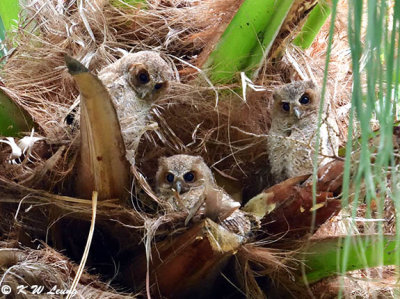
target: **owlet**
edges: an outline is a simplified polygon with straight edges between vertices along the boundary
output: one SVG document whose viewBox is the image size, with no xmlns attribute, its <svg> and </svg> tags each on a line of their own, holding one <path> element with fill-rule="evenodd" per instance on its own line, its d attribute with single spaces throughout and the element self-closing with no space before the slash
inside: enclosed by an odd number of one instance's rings
<svg viewBox="0 0 400 299">
<path fill-rule="evenodd" d="M 141 137 L 147 130 L 156 128 L 156 123 L 152 123 L 149 114 L 153 103 L 168 89 L 169 83 L 173 78 L 173 71 L 170 65 L 162 58 L 158 52 L 152 51 L 143 51 L 135 53 L 127 53 L 118 60 L 102 69 L 97 75 L 109 91 L 117 112 L 126 148 L 128 152 L 136 152 Z M 65 119 L 68 124 L 73 124 L 76 118 L 75 114 L 77 105 L 79 105 L 79 97 L 70 108 L 70 112 Z"/>
<path fill-rule="evenodd" d="M 300 81 L 285 85 L 277 89 L 273 94 L 273 107 L 271 113 L 271 127 L 268 135 L 267 144 L 268 158 L 274 183 L 278 183 L 289 178 L 312 173 L 316 139 L 318 127 L 318 118 L 320 103 L 320 92 L 312 81 Z M 318 161 L 319 167 L 332 160 L 332 157 L 337 156 L 338 148 L 338 132 L 337 123 L 329 115 L 327 109 L 328 105 L 324 105 L 322 113 L 322 124 L 320 128 L 320 141 Z"/>
<path fill-rule="evenodd" d="M 179 211 L 187 211 L 189 214 L 187 221 L 196 214 L 205 214 L 205 216 L 215 221 L 221 221 L 227 218 L 239 208 L 240 204 L 232 199 L 223 189 L 217 186 L 211 170 L 200 156 L 193 156 L 181 154 L 168 157 L 163 157 L 159 159 L 159 167 L 156 176 L 157 193 L 161 199 L 170 203 L 172 210 Z"/>
<path fill-rule="evenodd" d="M 101 70 L 98 75 L 101 80 L 108 90 L 115 104 L 127 150 L 136 150 L 141 136 L 150 126 L 149 114 L 153 103 L 168 89 L 169 82 L 173 79 L 173 71 L 171 67 L 165 60 L 161 58 L 160 54 L 154 51 L 141 51 L 141 52 L 125 54 L 122 58 Z"/>
</svg>

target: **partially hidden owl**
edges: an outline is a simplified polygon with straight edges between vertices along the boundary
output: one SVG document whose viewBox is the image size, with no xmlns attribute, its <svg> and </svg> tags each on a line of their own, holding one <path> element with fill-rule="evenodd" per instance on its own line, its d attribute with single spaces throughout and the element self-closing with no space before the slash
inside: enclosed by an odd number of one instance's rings
<svg viewBox="0 0 400 299">
<path fill-rule="evenodd" d="M 116 109 L 120 123 L 123 137 L 127 151 L 134 153 L 137 149 L 141 137 L 145 132 L 156 128 L 157 124 L 151 121 L 150 112 L 153 103 L 162 95 L 167 91 L 170 81 L 174 79 L 174 75 L 172 67 L 162 58 L 158 52 L 152 51 L 142 51 L 135 53 L 127 53 L 118 60 L 102 69 L 98 74 L 99 78 L 105 86 L 110 94 Z M 75 114 L 80 101 L 79 97 L 70 108 L 70 111 L 65 120 L 67 124 L 72 124 L 79 119 Z"/>
<path fill-rule="evenodd" d="M 159 166 L 156 175 L 156 185 L 157 193 L 161 200 L 168 202 L 173 210 L 189 212 L 188 221 L 196 214 L 203 214 L 207 217 L 215 221 L 219 222 L 227 218 L 235 212 L 240 207 L 240 203 L 235 201 L 221 188 L 217 186 L 213 175 L 210 169 L 205 163 L 202 157 L 181 154 L 168 157 L 163 157 L 159 159 Z"/>
<path fill-rule="evenodd" d="M 149 114 L 153 103 L 168 89 L 169 83 L 174 78 L 171 66 L 162 58 L 158 52 L 152 51 L 142 51 L 135 53 L 128 53 L 118 60 L 101 70 L 98 75 L 100 79 L 107 88 L 115 104 L 127 150 L 136 150 L 141 136 L 148 129 L 151 124 Z"/>
<path fill-rule="evenodd" d="M 278 183 L 289 178 L 312 173 L 313 169 L 313 163 L 318 126 L 318 117 L 320 106 L 320 93 L 315 84 L 311 81 L 299 81 L 284 85 L 275 90 L 273 94 L 273 105 L 271 113 L 271 127 L 268 134 L 267 143 L 268 158 L 274 183 Z M 318 159 L 318 166 L 321 166 L 332 160 L 338 153 L 338 145 L 339 145 L 337 124 L 328 112 L 328 105 L 324 105 L 322 113 L 322 123 L 320 129 L 320 140 Z"/>
</svg>

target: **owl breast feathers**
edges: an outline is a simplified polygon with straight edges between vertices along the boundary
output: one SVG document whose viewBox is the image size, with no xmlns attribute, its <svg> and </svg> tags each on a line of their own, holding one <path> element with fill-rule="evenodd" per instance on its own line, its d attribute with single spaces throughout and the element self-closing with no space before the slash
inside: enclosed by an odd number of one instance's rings
<svg viewBox="0 0 400 299">
<path fill-rule="evenodd" d="M 271 128 L 268 134 L 267 144 L 268 158 L 274 182 L 277 183 L 292 177 L 313 173 L 313 163 L 318 127 L 318 117 L 320 106 L 320 98 L 319 91 L 312 81 L 301 81 L 288 84 L 281 87 L 276 90 L 273 95 L 273 106 L 271 116 Z M 322 123 L 320 129 L 318 166 L 324 165 L 337 155 L 338 147 L 338 130 L 336 122 L 331 118 L 327 109 L 328 105 L 324 105 L 322 113 Z"/>
</svg>

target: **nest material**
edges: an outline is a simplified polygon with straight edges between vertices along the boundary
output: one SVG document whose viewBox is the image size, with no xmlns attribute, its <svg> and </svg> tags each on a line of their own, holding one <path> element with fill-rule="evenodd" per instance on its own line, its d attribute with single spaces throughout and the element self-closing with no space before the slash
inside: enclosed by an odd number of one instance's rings
<svg viewBox="0 0 400 299">
<path fill-rule="evenodd" d="M 101 296 L 101 298 L 131 298 L 135 295 L 116 291 L 106 284 L 101 282 L 98 277 L 84 273 L 81 277 L 80 281 L 75 290 L 71 289 L 72 283 L 77 271 L 78 267 L 64 256 L 48 246 L 38 250 L 34 250 L 27 248 L 22 248 L 9 242 L 0 242 L 0 278 L 2 286 L 7 285 L 11 287 L 12 293 L 9 295 L 15 298 L 60 298 L 60 294 L 68 295 L 69 293 L 74 294 L 79 298 L 95 298 Z"/>
<path fill-rule="evenodd" d="M 338 278 L 336 277 L 325 279 L 315 284 L 310 290 L 313 294 L 325 299 L 332 298 L 337 298 L 338 291 L 342 288 L 343 290 L 343 297 L 351 299 L 360 298 L 396 298 L 398 286 L 395 277 L 396 270 L 392 267 L 381 267 L 379 268 L 374 268 L 363 270 L 352 271 L 342 278 Z"/>
<path fill-rule="evenodd" d="M 67 198 L 55 197 L 29 188 L 42 189 L 68 195 L 70 187 L 64 178 L 70 174 L 75 161 L 78 136 L 76 130 L 69 128 L 64 121 L 77 96 L 77 90 L 64 66 L 63 54 L 68 53 L 84 63 L 94 73 L 121 56 L 123 52 L 156 49 L 166 54 L 176 64 L 181 80 L 173 85 L 170 91 L 153 109 L 152 116 L 159 124 L 160 130 L 146 133 L 141 141 L 137 156 L 137 166 L 152 186 L 157 160 L 160 156 L 181 153 L 201 155 L 212 168 L 225 189 L 231 193 L 241 193 L 242 189 L 249 189 L 243 199 L 249 198 L 268 185 L 266 177 L 267 163 L 265 139 L 270 123 L 269 115 L 271 92 L 276 86 L 294 79 L 312 78 L 320 84 L 323 77 L 328 26 L 324 27 L 311 48 L 304 53 L 290 45 L 279 60 L 267 61 L 255 82 L 266 87 L 266 92 L 250 92 L 245 100 L 240 95 L 222 90 L 234 91 L 237 85 L 217 87 L 209 85 L 202 75 L 197 73 L 196 66 L 201 66 L 242 1 L 188 1 L 178 0 L 164 1 L 148 0 L 146 9 L 125 4 L 117 0 L 101 0 L 80 4 L 76 0 L 60 1 L 35 0 L 25 7 L 27 16 L 9 45 L 18 45 L 10 54 L 0 76 L 5 84 L 4 90 L 19 104 L 30 113 L 40 127 L 39 134 L 45 137 L 47 146 L 44 154 L 36 147 L 36 160 L 19 165 L 2 164 L 1 175 L 4 179 L 0 184 L 6 188 L 0 193 L 16 203 L 24 196 L 27 205 L 36 202 L 55 205 L 71 212 L 75 218 L 83 217 L 89 219 L 91 210 L 86 201 L 83 205 L 69 204 Z M 140 241 L 144 234 L 151 240 L 155 235 L 161 239 L 174 230 L 179 233 L 184 217 L 180 215 L 167 215 L 158 219 L 141 211 L 111 210 L 106 203 L 99 210 L 99 218 L 116 224 L 111 228 L 107 226 L 107 233 L 114 234 L 124 250 L 132 254 L 135 249 L 124 243 L 124 239 Z M 343 20 L 347 4 L 341 3 L 338 9 L 337 29 L 334 41 L 328 80 L 329 99 L 344 134 L 346 114 L 345 108 L 349 101 L 351 74 L 346 66 L 350 61 Z M 61 155 L 56 161 L 48 162 L 59 150 Z M 51 224 L 40 224 L 44 229 Z M 8 150 L 6 146 L 1 146 L 3 152 Z M 137 229 L 132 238 L 132 228 Z M 8 231 L 7 227 L 3 224 L 3 231 Z M 220 94 L 217 102 L 216 91 Z"/>
</svg>

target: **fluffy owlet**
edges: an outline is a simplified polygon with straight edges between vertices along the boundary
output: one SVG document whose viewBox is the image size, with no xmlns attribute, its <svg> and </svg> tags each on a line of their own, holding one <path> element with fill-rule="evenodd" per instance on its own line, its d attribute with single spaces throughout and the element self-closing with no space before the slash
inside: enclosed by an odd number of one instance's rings
<svg viewBox="0 0 400 299">
<path fill-rule="evenodd" d="M 128 53 L 118 60 L 100 71 L 98 76 L 107 88 L 115 104 L 127 150 L 136 150 L 141 136 L 150 127 L 149 114 L 152 105 L 168 88 L 169 83 L 173 78 L 173 71 L 170 65 L 161 57 L 159 53 L 152 51 L 142 51 L 135 53 Z"/>
<path fill-rule="evenodd" d="M 312 173 L 313 169 L 313 164 L 315 143 L 318 127 L 318 118 L 320 102 L 320 96 L 319 91 L 312 81 L 301 81 L 288 84 L 281 87 L 276 90 L 273 95 L 274 101 L 271 116 L 271 128 L 268 134 L 267 145 L 269 163 L 271 168 L 271 173 L 275 183 L 280 182 L 289 178 L 306 174 Z M 327 105 L 325 105 L 322 117 L 322 124 L 320 130 L 320 149 L 318 161 L 320 167 L 337 155 L 338 149 L 338 131 L 336 122 L 327 115 Z"/>
<path fill-rule="evenodd" d="M 240 204 L 232 199 L 224 190 L 217 186 L 215 180 L 211 171 L 200 156 L 193 156 L 180 154 L 169 157 L 164 157 L 159 159 L 159 167 L 156 176 L 156 180 L 158 196 L 163 200 L 169 202 L 173 210 L 178 211 L 187 211 L 189 215 L 186 222 L 197 213 L 203 213 L 208 217 L 215 221 L 221 221 L 225 219 L 240 207 Z"/>
<path fill-rule="evenodd" d="M 168 89 L 169 83 L 174 78 L 171 66 L 155 51 L 141 51 L 136 53 L 128 53 L 113 63 L 104 68 L 99 72 L 98 76 L 108 90 L 115 105 L 127 151 L 135 152 L 138 146 L 141 137 L 145 131 L 156 128 L 156 123 L 152 123 L 149 114 L 153 103 Z M 74 112 L 79 102 L 79 97 L 72 106 L 66 120 L 67 124 L 72 124 L 75 120 Z"/>
</svg>

